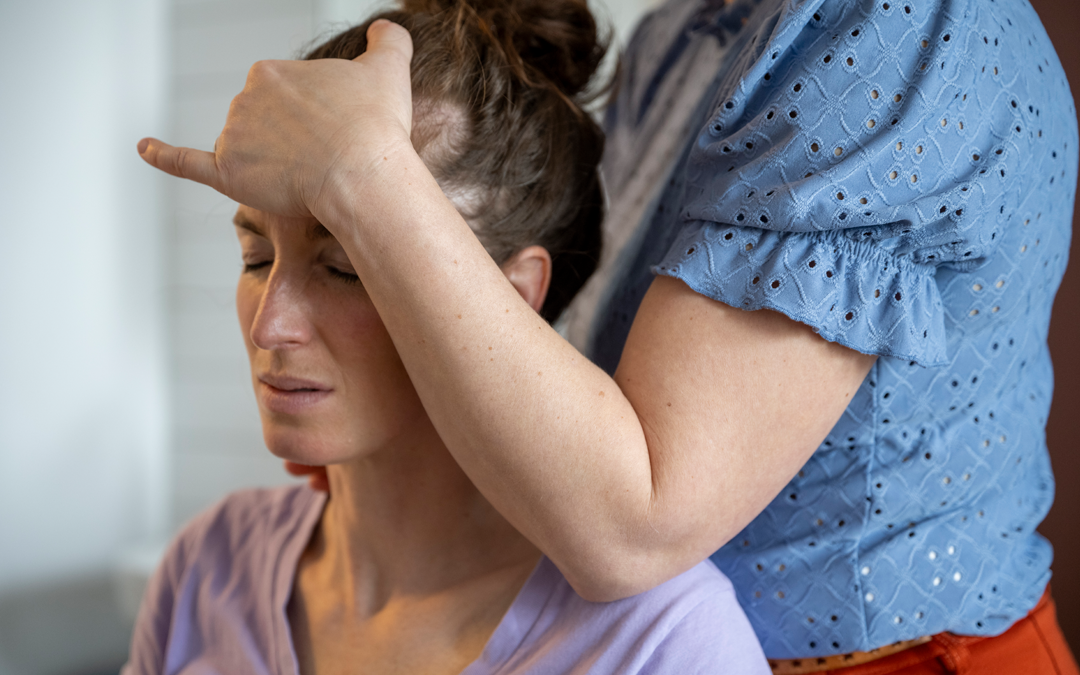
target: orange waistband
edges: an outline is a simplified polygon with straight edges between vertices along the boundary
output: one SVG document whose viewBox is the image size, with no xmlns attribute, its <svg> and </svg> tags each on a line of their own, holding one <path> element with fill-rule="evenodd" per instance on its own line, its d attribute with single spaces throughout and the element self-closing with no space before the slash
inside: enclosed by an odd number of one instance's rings
<svg viewBox="0 0 1080 675">
<path fill-rule="evenodd" d="M 864 652 L 855 652 L 839 655 L 798 659 L 770 659 L 769 664 L 774 674 L 779 675 L 798 675 L 823 672 L 868 663 L 901 652 L 905 650 L 931 641 L 932 636 L 924 636 L 911 640 L 903 641 Z"/>
</svg>

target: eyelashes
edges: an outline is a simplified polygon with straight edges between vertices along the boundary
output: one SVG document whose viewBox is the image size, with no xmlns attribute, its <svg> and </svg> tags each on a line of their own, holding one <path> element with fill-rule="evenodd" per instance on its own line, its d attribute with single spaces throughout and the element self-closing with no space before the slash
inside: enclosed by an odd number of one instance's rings
<svg viewBox="0 0 1080 675">
<path fill-rule="evenodd" d="M 350 284 L 361 284 L 358 275 L 344 272 L 332 266 L 327 266 L 327 269 L 331 276 L 344 282 Z"/>
<path fill-rule="evenodd" d="M 358 275 L 342 271 L 328 264 L 325 268 L 331 277 L 347 284 L 354 285 L 361 285 Z M 272 261 L 265 261 L 256 263 L 245 263 L 241 271 L 246 274 L 254 273 L 264 269 L 268 269 L 272 265 Z"/>
</svg>

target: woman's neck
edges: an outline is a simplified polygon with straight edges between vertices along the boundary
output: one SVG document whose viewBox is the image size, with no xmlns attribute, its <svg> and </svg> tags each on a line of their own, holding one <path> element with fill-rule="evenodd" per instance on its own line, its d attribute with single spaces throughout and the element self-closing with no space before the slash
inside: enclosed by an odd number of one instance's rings
<svg viewBox="0 0 1080 675">
<path fill-rule="evenodd" d="M 507 606 L 540 557 L 539 551 L 512 527 L 474 487 L 446 449 L 427 419 L 405 438 L 397 439 L 393 446 L 345 464 L 329 466 L 330 499 L 306 551 L 298 575 L 308 574 L 306 588 L 332 590 L 341 603 L 338 609 L 358 621 L 373 616 L 399 598 L 450 597 L 460 590 L 488 584 L 497 596 L 504 587 Z"/>
</svg>

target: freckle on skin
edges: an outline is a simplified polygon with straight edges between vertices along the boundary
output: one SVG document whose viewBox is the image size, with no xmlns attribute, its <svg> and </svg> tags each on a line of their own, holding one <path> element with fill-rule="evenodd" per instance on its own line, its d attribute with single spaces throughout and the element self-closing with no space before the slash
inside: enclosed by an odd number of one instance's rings
<svg viewBox="0 0 1080 675">
<path fill-rule="evenodd" d="M 600 391 L 599 394 L 600 397 L 604 397 L 605 395 L 603 391 Z"/>
<path fill-rule="evenodd" d="M 667 403 L 667 407 L 671 407 L 673 405 L 670 403 L 671 402 Z"/>
<path fill-rule="evenodd" d="M 463 315 L 459 314 L 457 316 L 458 319 L 461 319 Z"/>
<path fill-rule="evenodd" d="M 489 346 L 489 351 L 492 350 L 492 346 Z"/>
</svg>

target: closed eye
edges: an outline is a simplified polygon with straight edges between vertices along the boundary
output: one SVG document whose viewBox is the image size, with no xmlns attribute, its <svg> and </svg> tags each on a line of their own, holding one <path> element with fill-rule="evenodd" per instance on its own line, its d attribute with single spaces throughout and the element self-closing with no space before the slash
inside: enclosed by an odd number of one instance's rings
<svg viewBox="0 0 1080 675">
<path fill-rule="evenodd" d="M 327 269 L 332 276 L 346 283 L 353 284 L 359 284 L 360 282 L 358 275 L 351 273 L 345 272 L 333 266 L 327 266 Z"/>
<path fill-rule="evenodd" d="M 251 273 L 266 267 L 270 265 L 272 261 L 262 261 L 264 262 L 250 263 L 245 263 L 243 267 L 243 273 Z"/>
</svg>

